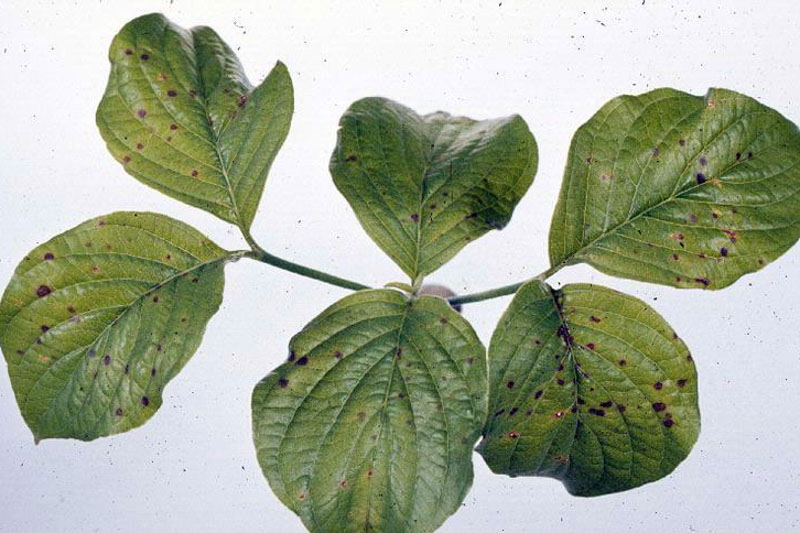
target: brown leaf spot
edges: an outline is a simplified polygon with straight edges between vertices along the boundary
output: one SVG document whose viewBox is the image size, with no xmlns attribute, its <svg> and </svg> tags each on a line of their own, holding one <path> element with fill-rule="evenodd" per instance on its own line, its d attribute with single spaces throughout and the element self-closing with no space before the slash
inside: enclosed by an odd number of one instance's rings
<svg viewBox="0 0 800 533">
<path fill-rule="evenodd" d="M 39 298 L 46 296 L 52 292 L 52 289 L 48 286 L 43 284 L 39 286 L 36 290 L 36 293 Z"/>
</svg>

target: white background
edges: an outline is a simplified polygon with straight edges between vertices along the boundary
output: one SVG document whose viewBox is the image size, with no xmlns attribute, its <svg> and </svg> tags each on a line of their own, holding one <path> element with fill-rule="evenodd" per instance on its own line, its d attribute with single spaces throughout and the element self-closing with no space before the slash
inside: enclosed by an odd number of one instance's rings
<svg viewBox="0 0 800 533">
<path fill-rule="evenodd" d="M 481 119 L 520 112 L 540 143 L 540 165 L 536 180 L 506 229 L 484 236 L 431 277 L 461 292 L 480 290 L 530 277 L 546 267 L 546 237 L 572 132 L 610 98 L 666 85 L 702 95 L 710 85 L 742 90 L 800 122 L 800 1 L 585 1 L 399 4 L 389 7 L 358 3 L 119 2 L 38 2 L 2 0 L 0 20 L 0 285 L 5 285 L 18 261 L 35 245 L 91 217 L 125 208 L 163 212 L 193 224 L 228 249 L 244 246 L 236 231 L 216 218 L 161 195 L 127 176 L 108 153 L 94 125 L 94 113 L 108 76 L 107 49 L 114 34 L 129 18 L 159 10 L 183 26 L 210 24 L 236 49 L 253 82 L 260 81 L 279 57 L 289 66 L 295 85 L 296 111 L 288 140 L 273 167 L 252 231 L 265 247 L 279 255 L 375 285 L 402 278 L 398 269 L 372 244 L 331 182 L 327 169 L 339 117 L 351 102 L 366 95 L 386 95 L 424 113 L 440 109 Z M 211 322 L 200 350 L 166 390 L 164 406 L 150 422 L 133 432 L 88 443 L 45 441 L 36 447 L 20 416 L 4 371 L 0 379 L 0 530 L 12 532 L 65 531 L 302 531 L 301 522 L 272 495 L 257 466 L 250 435 L 250 393 L 256 382 L 284 359 L 288 338 L 345 291 L 249 261 L 228 266 L 224 304 Z M 554 479 L 494 477 L 475 454 L 476 481 L 461 510 L 447 522 L 442 531 L 717 532 L 784 532 L 800 527 L 800 290 L 799 246 L 777 262 L 721 292 L 684 291 L 609 278 L 582 266 L 560 272 L 553 282 L 592 281 L 627 291 L 652 304 L 676 329 L 695 354 L 700 380 L 703 432 L 691 455 L 669 478 L 633 491 L 594 499 L 573 499 Z M 464 312 L 486 342 L 508 299 L 469 305 Z"/>
</svg>

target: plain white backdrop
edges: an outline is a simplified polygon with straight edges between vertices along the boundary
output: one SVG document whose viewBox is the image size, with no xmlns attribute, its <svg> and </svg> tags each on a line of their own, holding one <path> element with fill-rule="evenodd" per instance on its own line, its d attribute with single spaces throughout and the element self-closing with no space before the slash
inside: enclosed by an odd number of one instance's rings
<svg viewBox="0 0 800 533">
<path fill-rule="evenodd" d="M 524 279 L 546 268 L 546 237 L 572 132 L 609 99 L 666 85 L 701 95 L 712 85 L 743 91 L 800 122 L 800 2 L 622 0 L 529 2 L 328 2 L 41 2 L 3 0 L 0 9 L 0 285 L 5 285 L 18 261 L 35 245 L 93 216 L 125 209 L 158 211 L 191 223 L 230 250 L 244 245 L 236 230 L 218 219 L 159 194 L 126 175 L 107 152 L 93 121 L 108 73 L 107 50 L 114 34 L 132 17 L 159 10 L 182 26 L 212 25 L 237 52 L 253 83 L 260 81 L 278 58 L 287 63 L 295 84 L 296 110 L 289 138 L 274 165 L 252 231 L 267 249 L 293 260 L 376 285 L 403 279 L 398 268 L 370 241 L 334 187 L 327 170 L 339 116 L 357 98 L 374 95 L 390 97 L 424 113 L 440 109 L 481 119 L 520 112 L 539 142 L 540 162 L 536 180 L 506 229 L 482 237 L 430 278 L 460 292 L 481 290 Z M 164 406 L 148 424 L 129 433 L 86 443 L 47 440 L 36 446 L 16 407 L 4 367 L 0 378 L 0 530 L 10 532 L 303 531 L 299 520 L 276 500 L 260 472 L 251 441 L 249 397 L 255 383 L 284 359 L 288 338 L 345 291 L 246 260 L 228 266 L 224 304 L 209 326 L 201 349 L 166 390 Z M 519 532 L 786 532 L 800 527 L 800 250 L 798 246 L 778 261 L 721 292 L 684 291 L 609 278 L 582 266 L 561 271 L 552 282 L 589 281 L 628 291 L 656 307 L 693 350 L 699 373 L 703 431 L 691 456 L 667 479 L 629 492 L 592 499 L 572 498 L 554 479 L 494 477 L 475 454 L 476 480 L 461 510 L 446 523 L 442 531 Z M 465 314 L 486 343 L 509 298 L 466 306 Z"/>
</svg>

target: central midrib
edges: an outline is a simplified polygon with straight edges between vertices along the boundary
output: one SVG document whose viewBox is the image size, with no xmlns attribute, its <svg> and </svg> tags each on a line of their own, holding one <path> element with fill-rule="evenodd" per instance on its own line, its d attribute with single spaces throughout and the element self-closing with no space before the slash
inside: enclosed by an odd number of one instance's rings
<svg viewBox="0 0 800 533">
<path fill-rule="evenodd" d="M 235 217 L 237 226 L 244 230 L 244 224 L 233 191 L 225 161 L 219 148 L 219 137 L 209 125 L 211 124 L 211 118 L 208 112 L 207 103 L 207 89 L 202 69 L 198 69 L 198 76 L 202 93 L 202 97 L 200 101 L 206 120 L 206 127 L 212 140 L 212 144 L 214 148 L 216 156 L 219 162 L 221 173 L 225 182 L 226 190 L 231 204 L 231 208 Z M 195 44 L 195 36 L 194 32 L 190 32 L 192 39 L 192 47 L 197 64 L 201 64 Z M 230 119 L 229 123 L 238 119 L 238 113 Z"/>
</svg>

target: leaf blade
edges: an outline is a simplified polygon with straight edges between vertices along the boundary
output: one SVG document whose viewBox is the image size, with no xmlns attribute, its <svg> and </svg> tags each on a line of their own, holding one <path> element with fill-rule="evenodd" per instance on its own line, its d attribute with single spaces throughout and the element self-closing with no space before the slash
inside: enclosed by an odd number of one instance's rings
<svg viewBox="0 0 800 533">
<path fill-rule="evenodd" d="M 568 285 L 557 292 L 535 280 L 522 287 L 501 320 L 490 344 L 490 416 L 479 451 L 495 474 L 548 476 L 562 480 L 571 494 L 589 496 L 627 490 L 659 479 L 670 473 L 688 454 L 699 435 L 700 417 L 697 405 L 697 375 L 688 350 L 666 322 L 644 302 L 606 288 L 586 284 Z"/>
<path fill-rule="evenodd" d="M 509 221 L 516 205 L 532 183 L 538 161 L 536 142 L 524 121 L 517 115 L 501 119 L 477 121 L 440 112 L 421 116 L 405 106 L 383 98 L 365 98 L 354 103 L 342 117 L 330 168 L 336 186 L 350 204 L 365 231 L 412 279 L 429 274 L 457 254 L 466 244 L 493 229 L 502 229 Z"/>
<path fill-rule="evenodd" d="M 214 31 L 204 26 L 185 30 L 158 13 L 139 17 L 126 24 L 114 39 L 109 50 L 111 66 L 108 85 L 96 113 L 97 124 L 109 150 L 128 173 L 147 185 L 188 204 L 202 209 L 246 229 L 250 228 L 271 165 L 288 133 L 293 109 L 293 90 L 287 69 L 280 61 L 256 89 L 249 82 L 235 54 Z M 239 164 L 236 155 L 245 154 L 247 165 Z"/>
<path fill-rule="evenodd" d="M 599 270 L 612 275 L 684 288 L 721 289 L 745 274 L 759 270 L 786 251 L 800 236 L 800 221 L 795 214 L 800 203 L 796 193 L 800 186 L 800 134 L 792 123 L 773 110 L 744 95 L 723 89 L 710 89 L 704 98 L 669 89 L 659 89 L 637 96 L 623 96 L 610 101 L 576 132 L 571 145 L 565 176 L 550 231 L 550 257 L 552 265 L 587 262 Z"/>
<path fill-rule="evenodd" d="M 224 282 L 223 267 L 230 255 L 194 229 L 171 218 L 150 213 L 120 212 L 90 220 L 37 247 L 20 263 L 0 302 L 0 344 L 7 362 L 12 386 L 23 417 L 37 440 L 48 438 L 72 438 L 90 440 L 135 428 L 147 421 L 161 405 L 163 388 L 185 364 L 198 347 L 207 322 L 220 306 Z"/>
<path fill-rule="evenodd" d="M 477 438 L 485 416 L 485 352 L 470 326 L 441 299 L 427 296 L 410 303 L 400 293 L 390 290 L 369 290 L 350 295 L 327 309 L 291 340 L 289 360 L 259 383 L 253 394 L 253 429 L 259 462 L 275 494 L 314 531 L 354 531 L 374 528 L 382 530 L 432 531 L 457 509 L 472 481 L 471 445 Z"/>
</svg>

